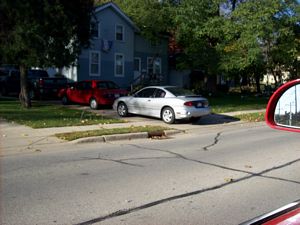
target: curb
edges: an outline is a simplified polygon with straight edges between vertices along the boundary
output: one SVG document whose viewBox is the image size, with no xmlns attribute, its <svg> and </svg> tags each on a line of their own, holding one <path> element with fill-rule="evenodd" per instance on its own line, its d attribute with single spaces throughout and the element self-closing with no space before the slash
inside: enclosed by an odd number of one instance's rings
<svg viewBox="0 0 300 225">
<path fill-rule="evenodd" d="M 70 143 L 77 144 L 94 143 L 101 142 L 108 142 L 115 141 L 124 140 L 141 139 L 152 138 L 156 136 L 170 136 L 181 133 L 183 133 L 186 131 L 178 130 L 166 130 L 164 131 L 154 132 L 150 132 L 130 133 L 122 134 L 106 135 L 94 137 L 90 137 L 82 138 L 71 141 L 70 142 Z"/>
</svg>

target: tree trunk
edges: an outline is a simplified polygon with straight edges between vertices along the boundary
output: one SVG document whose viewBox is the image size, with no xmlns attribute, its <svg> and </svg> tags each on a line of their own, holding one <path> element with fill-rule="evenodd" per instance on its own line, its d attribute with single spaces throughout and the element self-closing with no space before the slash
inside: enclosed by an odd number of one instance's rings
<svg viewBox="0 0 300 225">
<path fill-rule="evenodd" d="M 255 76 L 255 80 L 257 92 L 259 95 L 261 93 L 260 82 L 260 75 L 256 74 Z"/>
<path fill-rule="evenodd" d="M 21 91 L 20 89 L 19 99 L 21 103 L 22 106 L 26 108 L 31 108 L 31 100 L 29 96 L 28 86 L 27 77 L 27 68 L 23 65 L 21 65 L 20 68 L 20 83 Z"/>
</svg>

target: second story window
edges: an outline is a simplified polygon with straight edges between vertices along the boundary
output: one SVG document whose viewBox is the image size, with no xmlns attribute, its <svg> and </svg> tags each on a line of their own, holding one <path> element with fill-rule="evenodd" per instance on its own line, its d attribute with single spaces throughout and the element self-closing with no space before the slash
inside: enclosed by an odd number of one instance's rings
<svg viewBox="0 0 300 225">
<path fill-rule="evenodd" d="M 91 36 L 94 38 L 99 38 L 100 36 L 100 23 L 96 21 L 95 21 L 91 22 L 90 28 L 91 30 Z"/>
<path fill-rule="evenodd" d="M 124 39 L 124 27 L 121 25 L 116 25 L 116 35 L 115 33 L 116 37 L 116 40 L 121 41 L 125 40 Z"/>
</svg>

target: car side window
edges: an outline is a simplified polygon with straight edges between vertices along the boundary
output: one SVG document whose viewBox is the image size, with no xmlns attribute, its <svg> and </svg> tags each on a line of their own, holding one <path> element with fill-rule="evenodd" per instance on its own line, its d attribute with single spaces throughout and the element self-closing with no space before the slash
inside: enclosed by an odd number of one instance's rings
<svg viewBox="0 0 300 225">
<path fill-rule="evenodd" d="M 79 82 L 78 84 L 77 82 L 76 89 L 79 90 L 90 90 L 92 86 L 91 82 Z"/>
<path fill-rule="evenodd" d="M 78 84 L 77 82 L 76 89 L 79 90 L 84 90 L 83 84 L 84 86 L 83 82 L 79 82 Z"/>
<path fill-rule="evenodd" d="M 155 89 L 153 88 L 147 88 L 145 89 L 144 89 L 138 92 L 135 96 L 135 97 L 144 98 L 149 98 L 154 96 L 154 93 Z"/>
<path fill-rule="evenodd" d="M 119 89 L 120 87 L 116 84 L 115 83 L 110 81 L 111 82 L 107 82 L 106 84 L 109 90 L 110 89 Z"/>
<path fill-rule="evenodd" d="M 154 96 L 156 98 L 164 98 L 166 93 L 166 92 L 160 89 L 156 89 Z"/>
<path fill-rule="evenodd" d="M 97 88 L 100 89 L 107 89 L 107 84 L 104 82 L 98 82 L 97 84 Z"/>
</svg>

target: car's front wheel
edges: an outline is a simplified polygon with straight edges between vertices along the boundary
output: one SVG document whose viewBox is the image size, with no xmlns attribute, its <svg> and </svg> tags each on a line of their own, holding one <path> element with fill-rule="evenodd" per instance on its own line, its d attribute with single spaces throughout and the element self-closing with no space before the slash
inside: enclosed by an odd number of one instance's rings
<svg viewBox="0 0 300 225">
<path fill-rule="evenodd" d="M 99 108 L 99 105 L 96 99 L 94 98 L 93 97 L 90 101 L 90 108 L 95 110 Z"/>
<path fill-rule="evenodd" d="M 165 107 L 162 111 L 162 119 L 165 123 L 169 124 L 173 124 L 175 121 L 175 115 L 174 110 L 170 107 Z"/>
<path fill-rule="evenodd" d="M 126 104 L 122 102 L 120 102 L 117 107 L 117 112 L 119 116 L 124 117 L 128 116 L 128 109 Z"/>
</svg>

